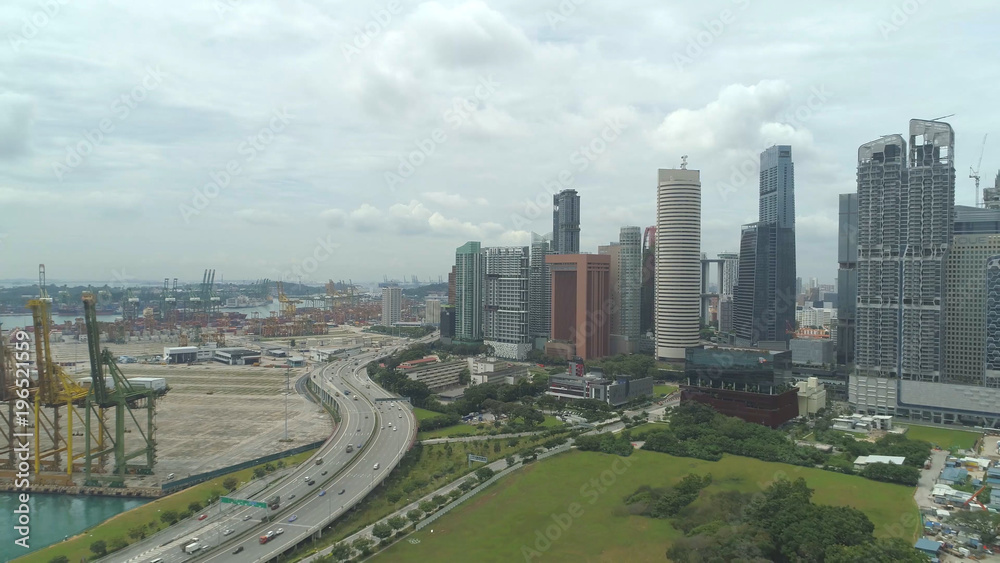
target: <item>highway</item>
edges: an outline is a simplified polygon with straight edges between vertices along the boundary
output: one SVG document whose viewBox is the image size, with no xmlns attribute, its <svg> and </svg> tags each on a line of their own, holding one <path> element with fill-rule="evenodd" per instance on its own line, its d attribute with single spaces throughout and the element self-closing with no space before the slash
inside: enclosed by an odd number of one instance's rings
<svg viewBox="0 0 1000 563">
<path fill-rule="evenodd" d="M 157 542 L 144 542 L 108 557 L 106 561 L 147 562 L 162 559 L 162 563 L 178 563 L 183 561 L 240 562 L 269 560 L 318 531 L 333 517 L 338 516 L 358 502 L 396 466 L 415 438 L 416 422 L 411 410 L 400 401 L 388 402 L 376 401 L 395 397 L 368 380 L 364 364 L 391 351 L 365 353 L 324 366 L 307 374 L 331 393 L 339 392 L 341 423 L 336 432 L 316 454 L 296 469 L 278 485 L 254 499 L 264 501 L 278 495 L 281 501 L 279 510 L 273 510 L 217 503 L 201 512 L 207 517 L 200 521 L 193 519 L 172 527 L 156 536 Z M 193 554 L 184 553 L 183 546 L 192 538 L 198 538 L 198 544 L 210 546 Z M 277 532 L 281 532 L 263 545 L 258 539 L 269 531 Z M 243 489 L 258 491 L 260 486 L 251 484 Z M 346 453 L 348 443 L 355 447 L 352 453 Z"/>
</svg>

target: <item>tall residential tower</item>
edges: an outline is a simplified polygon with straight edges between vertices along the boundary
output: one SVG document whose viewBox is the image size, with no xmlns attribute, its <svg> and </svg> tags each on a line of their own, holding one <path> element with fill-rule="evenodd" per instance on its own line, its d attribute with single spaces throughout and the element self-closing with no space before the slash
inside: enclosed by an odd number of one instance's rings
<svg viewBox="0 0 1000 563">
<path fill-rule="evenodd" d="M 700 256 L 701 210 L 701 194 L 700 171 L 688 170 L 684 161 L 679 169 L 662 169 L 658 170 L 657 203 L 655 311 L 656 357 L 676 361 L 684 361 L 686 349 L 699 345 L 700 320 L 700 286 L 701 264 Z"/>
</svg>

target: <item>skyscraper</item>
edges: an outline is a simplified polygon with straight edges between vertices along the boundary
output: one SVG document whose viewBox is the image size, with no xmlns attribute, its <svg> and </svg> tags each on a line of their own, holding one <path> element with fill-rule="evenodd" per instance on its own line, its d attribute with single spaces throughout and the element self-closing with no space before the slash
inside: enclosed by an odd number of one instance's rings
<svg viewBox="0 0 1000 563">
<path fill-rule="evenodd" d="M 381 321 L 382 325 L 390 327 L 401 320 L 402 289 L 398 287 L 384 287 L 382 290 L 382 314 Z"/>
<path fill-rule="evenodd" d="M 771 348 L 786 348 L 794 328 L 795 298 L 799 282 L 796 277 L 794 189 L 794 168 L 790 146 L 781 145 L 768 148 L 760 154 L 759 206 L 759 222 L 743 226 L 737 279 L 733 289 L 733 309 L 732 318 L 734 342 L 741 345 Z"/>
<path fill-rule="evenodd" d="M 620 303 L 620 334 L 629 341 L 628 352 L 636 352 L 635 347 L 641 333 L 640 326 L 640 314 L 642 271 L 643 267 L 641 241 L 642 235 L 641 228 L 634 226 L 626 226 L 621 228 L 619 238 L 620 254 L 619 277 Z"/>
<path fill-rule="evenodd" d="M 553 229 L 552 248 L 554 253 L 561 254 L 579 254 L 580 240 L 580 198 L 576 190 L 566 189 L 553 196 Z"/>
<path fill-rule="evenodd" d="M 529 303 L 529 333 L 533 340 L 534 349 L 543 350 L 546 342 L 550 338 L 551 326 L 551 277 L 546 260 L 546 256 L 552 253 L 551 242 L 551 235 L 542 236 L 532 232 L 529 265 L 528 297 Z"/>
<path fill-rule="evenodd" d="M 776 223 L 759 223 L 744 225 L 741 237 L 738 280 L 734 287 L 732 321 L 734 344 L 772 349 L 786 349 L 795 321 L 794 268 L 794 233 L 792 229 L 779 227 Z"/>
<path fill-rule="evenodd" d="M 785 145 L 775 145 L 762 152 L 760 156 L 759 211 L 759 222 L 768 223 L 776 223 L 779 227 L 795 229 L 794 182 L 794 165 L 792 161 L 791 146 Z"/>
<path fill-rule="evenodd" d="M 619 353 L 614 345 L 614 338 L 620 335 L 621 309 L 620 270 L 621 247 L 619 243 L 613 242 L 608 245 L 602 245 L 598 247 L 598 254 L 609 256 L 610 260 L 609 274 L 610 278 L 609 301 L 603 305 L 603 309 L 609 318 L 609 329 L 612 336 L 612 354 Z"/>
<path fill-rule="evenodd" d="M 685 349 L 699 345 L 700 319 L 700 278 L 701 272 L 700 249 L 701 188 L 699 171 L 686 169 L 686 162 L 682 162 L 681 169 L 662 169 L 658 170 L 657 204 L 655 312 L 656 357 L 677 361 L 685 360 Z"/>
<path fill-rule="evenodd" d="M 480 243 L 476 241 L 471 241 L 456 249 L 455 301 L 455 336 L 456 340 L 467 342 L 477 342 L 482 340 L 482 323 L 483 301 L 482 291 L 483 277 L 483 260 Z"/>
<path fill-rule="evenodd" d="M 995 317 L 996 306 L 995 295 L 1000 286 L 997 282 L 996 269 L 1000 252 L 1000 234 L 955 235 L 946 260 L 944 367 L 941 380 L 945 383 L 958 383 L 996 388 L 1000 387 L 1000 375 L 996 361 L 997 341 L 1000 336 L 1000 328 Z"/>
<path fill-rule="evenodd" d="M 549 255 L 546 259 L 552 275 L 552 293 L 551 340 L 571 343 L 573 354 L 585 360 L 607 356 L 610 352 L 610 318 L 604 307 L 610 300 L 610 257 L 605 255 L 583 254 L 567 255 Z"/>
<path fill-rule="evenodd" d="M 720 297 L 732 297 L 734 285 L 735 285 L 738 273 L 739 252 L 725 252 L 718 254 L 718 259 L 723 260 L 722 271 L 722 287 L 719 289 Z"/>
<path fill-rule="evenodd" d="M 947 123 L 911 119 L 909 154 L 906 143 L 900 135 L 891 135 L 860 146 L 858 158 L 858 295 L 855 360 L 858 375 L 934 382 L 941 380 L 943 321 L 942 308 L 945 280 L 944 260 L 952 239 L 954 188 L 954 132 Z"/>
<path fill-rule="evenodd" d="M 529 278 L 529 247 L 491 247 L 483 250 L 483 336 L 484 344 L 491 346 L 496 356 L 514 360 L 525 360 L 531 347 L 528 324 L 529 320 L 528 284 Z"/>
<path fill-rule="evenodd" d="M 842 365 L 854 364 L 857 288 L 858 230 L 858 197 L 856 193 L 840 194 L 839 207 L 838 250 L 837 307 L 838 318 L 836 330 L 837 364 Z"/>
</svg>

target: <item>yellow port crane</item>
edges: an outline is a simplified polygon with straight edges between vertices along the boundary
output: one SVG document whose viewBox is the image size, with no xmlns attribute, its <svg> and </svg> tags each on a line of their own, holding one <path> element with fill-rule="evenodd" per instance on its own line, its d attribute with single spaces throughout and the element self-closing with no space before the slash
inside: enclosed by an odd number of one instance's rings
<svg viewBox="0 0 1000 563">
<path fill-rule="evenodd" d="M 87 396 L 87 390 L 76 382 L 57 364 L 53 361 L 49 339 L 50 323 L 50 306 L 52 299 L 48 297 L 45 287 L 45 264 L 39 264 L 39 298 L 30 300 L 27 305 L 32 312 L 35 337 L 36 359 L 38 374 L 38 384 L 34 392 L 34 462 L 36 475 L 42 472 L 43 460 L 51 460 L 50 466 L 58 471 L 61 465 L 60 453 L 66 452 L 66 474 L 71 477 L 73 472 L 73 460 L 83 454 L 73 454 L 73 419 L 81 417 L 76 411 L 76 405 L 81 405 Z M 67 436 L 62 435 L 60 410 L 62 406 L 66 406 Z M 44 447 L 41 440 L 43 432 L 48 435 L 50 444 Z M 44 408 L 52 408 L 52 419 L 47 417 Z"/>
<path fill-rule="evenodd" d="M 286 317 L 290 319 L 294 317 L 296 313 L 296 305 L 301 302 L 298 300 L 289 299 L 283 290 L 283 285 L 281 281 L 277 281 L 277 288 L 278 298 L 280 305 L 281 316 Z"/>
</svg>

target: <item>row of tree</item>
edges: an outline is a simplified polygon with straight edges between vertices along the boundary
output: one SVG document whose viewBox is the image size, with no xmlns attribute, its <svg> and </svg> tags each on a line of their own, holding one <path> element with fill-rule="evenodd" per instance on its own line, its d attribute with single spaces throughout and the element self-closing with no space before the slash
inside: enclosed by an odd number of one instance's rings
<svg viewBox="0 0 1000 563">
<path fill-rule="evenodd" d="M 676 485 L 667 489 L 652 488 L 647 485 L 642 486 L 629 496 L 625 498 L 625 504 L 631 508 L 630 512 L 656 518 L 671 518 L 676 516 L 685 508 L 695 501 L 701 490 L 710 485 L 712 481 L 711 473 L 703 476 L 695 474 L 688 474 Z"/>
<path fill-rule="evenodd" d="M 925 557 L 901 538 L 877 539 L 873 536 L 874 525 L 864 513 L 851 507 L 819 505 L 811 503 L 812 492 L 802 478 L 792 482 L 782 479 L 775 481 L 761 493 L 751 494 L 729 491 L 718 492 L 704 502 L 686 506 L 677 511 L 673 525 L 686 535 L 672 544 L 666 554 L 667 558 L 680 563 L 711 561 L 834 563 L 914 563 L 927 561 Z"/>
</svg>

